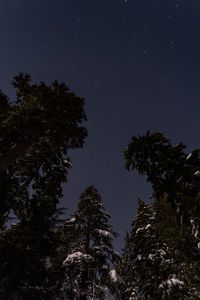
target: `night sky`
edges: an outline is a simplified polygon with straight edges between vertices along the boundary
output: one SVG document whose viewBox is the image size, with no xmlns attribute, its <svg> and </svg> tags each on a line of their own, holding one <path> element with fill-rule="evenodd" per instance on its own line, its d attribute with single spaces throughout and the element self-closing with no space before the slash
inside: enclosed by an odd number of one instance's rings
<svg viewBox="0 0 200 300">
<path fill-rule="evenodd" d="M 100 193 L 107 211 L 112 215 L 112 224 L 120 236 L 114 247 L 119 250 L 122 246 L 125 230 L 129 228 L 132 218 L 135 217 L 138 196 L 147 202 L 151 192 L 151 186 L 134 171 L 126 172 L 122 153 L 133 135 L 144 134 L 148 128 L 152 131 L 160 130 L 175 144 L 181 141 L 187 145 L 189 151 L 200 147 L 199 137 L 200 125 L 199 113 L 200 105 L 200 0 L 193 0 L 56 0 L 1 0 L 0 5 L 0 87 L 11 99 L 15 99 L 15 92 L 10 85 L 11 78 L 21 72 L 30 73 L 34 82 L 44 81 L 49 84 L 55 79 L 65 82 L 76 95 L 85 98 L 85 108 L 88 119 L 87 126 L 89 135 L 82 150 L 69 151 L 73 166 L 68 177 L 68 183 L 64 185 L 65 196 L 60 205 L 68 208 L 68 214 L 76 207 L 80 195 L 88 185 L 94 184 Z"/>
</svg>

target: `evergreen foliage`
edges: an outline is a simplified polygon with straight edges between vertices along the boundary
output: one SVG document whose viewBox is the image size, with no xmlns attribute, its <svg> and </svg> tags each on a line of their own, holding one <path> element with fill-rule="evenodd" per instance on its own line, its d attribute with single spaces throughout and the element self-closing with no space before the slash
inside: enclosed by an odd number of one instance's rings
<svg viewBox="0 0 200 300">
<path fill-rule="evenodd" d="M 138 212 L 136 218 L 132 223 L 132 228 L 130 234 L 126 236 L 125 245 L 122 254 L 122 262 L 119 268 L 126 285 L 126 289 L 124 299 L 135 300 L 158 299 L 163 299 L 167 300 L 172 299 L 189 299 L 188 287 L 180 271 L 179 267 L 170 252 L 167 246 L 160 238 L 156 230 L 156 220 L 155 213 L 150 206 L 145 204 L 143 201 L 139 200 L 138 205 Z"/>
<path fill-rule="evenodd" d="M 93 185 L 86 188 L 86 190 L 81 195 L 77 210 L 72 213 L 72 218 L 66 221 L 63 229 L 70 241 L 70 248 L 67 249 L 67 255 L 63 263 L 66 268 L 66 279 L 63 287 L 65 296 L 64 299 L 104 299 L 107 288 L 113 293 L 113 285 L 117 286 L 116 282 L 117 280 L 115 270 L 113 270 L 115 264 L 119 261 L 119 257 L 113 249 L 112 242 L 113 238 L 117 237 L 117 234 L 113 231 L 112 227 L 108 222 L 110 217 L 108 213 L 106 213 L 100 196 L 96 188 Z M 115 288 L 116 295 L 118 291 Z"/>
<path fill-rule="evenodd" d="M 116 299 L 131 300 L 191 300 L 200 299 L 200 236 L 199 232 L 200 220 L 200 150 L 194 150 L 188 155 L 185 151 L 186 146 L 181 143 L 175 146 L 159 132 L 153 133 L 149 131 L 143 136 L 133 137 L 124 154 L 127 169 L 137 169 L 138 173 L 146 176 L 153 186 L 153 205 L 148 205 L 139 199 L 137 216 L 131 225 L 131 231 L 126 234 L 124 247 L 122 251 L 122 260 L 114 250 L 112 243 L 117 234 L 109 223 L 110 215 L 105 211 L 100 194 L 93 185 L 87 187 L 80 197 L 77 209 L 72 213 L 71 218 L 60 224 L 63 210 L 58 208 L 59 200 L 63 197 L 62 184 L 66 182 L 71 165 L 68 150 L 82 147 L 88 132 L 82 124 L 86 119 L 84 111 L 84 100 L 78 97 L 63 83 L 53 82 L 50 86 L 44 83 L 32 84 L 30 75 L 21 73 L 13 79 L 12 85 L 16 88 L 16 101 L 11 103 L 6 95 L 0 89 L 0 195 L 1 199 L 0 212 L 0 300 L 25 300 L 29 299 L 68 300 Z M 16 219 L 16 224 L 7 225 L 13 215 Z"/>
<path fill-rule="evenodd" d="M 181 143 L 175 146 L 171 144 L 170 140 L 166 139 L 161 132 L 152 133 L 149 131 L 143 136 L 133 137 L 124 154 L 127 169 L 137 169 L 138 173 L 147 177 L 147 181 L 151 182 L 155 194 L 158 199 L 166 194 L 168 200 L 172 207 L 176 209 L 180 219 L 180 223 L 189 226 L 192 222 L 194 236 L 196 239 L 196 246 L 200 240 L 198 229 L 200 225 L 200 221 L 199 217 L 200 213 L 200 204 L 199 200 L 200 190 L 200 150 L 194 150 L 189 155 L 183 151 L 187 147 Z"/>
<path fill-rule="evenodd" d="M 189 227 L 184 224 L 180 224 L 178 215 L 170 205 L 167 199 L 167 195 L 163 195 L 165 196 L 159 199 L 154 198 L 154 207 L 156 223 L 155 222 L 155 227 L 160 239 L 166 243 L 168 248 L 168 252 L 173 259 L 173 264 L 179 277 L 184 283 L 185 289 L 187 292 L 184 299 L 195 299 L 193 295 L 200 295 L 200 276 L 199 272 L 200 266 L 199 254 L 199 250 L 196 245 L 196 240 L 192 232 L 192 223 Z"/>
<path fill-rule="evenodd" d="M 152 182 L 153 192 L 153 201 L 154 199 L 153 209 L 155 216 L 155 221 L 154 226 L 156 235 L 163 245 L 166 245 L 165 251 L 170 258 L 172 274 L 162 281 L 159 285 L 159 292 L 162 292 L 162 299 L 198 299 L 200 292 L 199 288 L 200 284 L 199 270 L 200 262 L 200 244 L 199 229 L 200 221 L 199 217 L 200 213 L 199 199 L 200 193 L 200 180 L 199 173 L 200 167 L 199 150 L 194 150 L 189 155 L 183 150 L 187 147 L 181 143 L 173 147 L 171 142 L 163 136 L 161 132 L 152 133 L 148 130 L 145 136 L 133 137 L 127 149 L 124 153 L 127 169 L 137 169 L 138 173 L 146 176 L 148 181 Z M 180 286 L 174 284 L 179 282 Z M 161 274 L 161 269 L 158 273 Z"/>
<path fill-rule="evenodd" d="M 169 251 L 179 260 L 190 260 L 188 261 L 196 260 L 198 256 L 198 251 L 195 237 L 192 233 L 192 224 L 186 224 L 180 222 L 180 217 L 177 213 L 175 209 L 172 208 L 169 202 L 166 194 L 158 199 L 155 196 L 153 204 L 156 218 L 156 229 L 161 239 L 168 245 Z"/>
<path fill-rule="evenodd" d="M 122 262 L 120 267 L 121 273 L 126 285 L 125 299 L 133 300 L 160 299 L 171 299 L 173 294 L 174 299 L 182 299 L 184 291 L 184 283 L 176 277 L 175 270 L 173 266 L 173 260 L 170 256 L 166 245 L 160 240 L 155 228 L 155 214 L 149 205 L 145 205 L 143 201 L 139 200 L 138 205 L 138 212 L 136 218 L 132 223 L 132 228 L 130 234 L 126 236 L 125 245 L 122 256 Z M 174 289 L 170 290 L 169 285 L 170 281 Z"/>
<path fill-rule="evenodd" d="M 21 73 L 13 79 L 12 85 L 17 89 L 17 98 L 15 103 L 9 104 L 8 97 L 0 92 L 0 105 L 2 109 L 0 117 L 0 137 L 1 141 L 0 152 L 0 188 L 2 204 L 0 214 L 1 235 L 0 244 L 1 259 L 0 270 L 1 275 L 0 282 L 0 297 L 8 299 L 56 299 L 53 293 L 55 283 L 50 282 L 54 277 L 46 267 L 46 260 L 51 260 L 55 253 L 56 244 L 55 229 L 59 213 L 57 206 L 59 199 L 63 196 L 61 184 L 67 180 L 68 172 L 71 166 L 70 160 L 67 155 L 69 149 L 82 147 L 87 133 L 82 123 L 86 118 L 83 108 L 84 100 L 74 95 L 65 84 L 55 81 L 49 86 L 42 82 L 37 85 L 31 83 L 30 75 Z M 18 224 L 6 231 L 6 222 L 12 210 L 17 219 Z M 8 289 L 12 286 L 13 293 Z M 11 296 L 7 297 L 8 290 Z M 3 253 L 7 254 L 3 258 Z M 8 273 L 11 268 L 12 272 Z"/>
</svg>

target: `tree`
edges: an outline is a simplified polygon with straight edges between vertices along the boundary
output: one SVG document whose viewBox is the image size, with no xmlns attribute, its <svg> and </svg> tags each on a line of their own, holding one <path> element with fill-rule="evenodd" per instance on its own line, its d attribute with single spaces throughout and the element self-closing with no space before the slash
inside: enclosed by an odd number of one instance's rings
<svg viewBox="0 0 200 300">
<path fill-rule="evenodd" d="M 122 254 L 122 262 L 119 269 L 126 286 L 125 299 L 133 300 L 158 299 L 168 300 L 171 299 L 184 299 L 183 297 L 187 294 L 185 288 L 184 282 L 177 277 L 177 270 L 173 260 L 169 253 L 166 244 L 161 241 L 156 231 L 155 222 L 155 214 L 150 206 L 145 204 L 142 200 L 138 200 L 138 210 L 136 218 L 132 223 L 132 228 L 130 234 L 126 237 L 125 244 Z"/>
<path fill-rule="evenodd" d="M 199 150 L 195 150 L 188 154 L 185 151 L 186 146 L 181 143 L 175 146 L 159 132 L 152 133 L 149 131 L 143 136 L 133 137 L 124 154 L 127 169 L 137 169 L 138 173 L 146 176 L 147 180 L 152 183 L 153 191 L 155 219 L 156 217 L 155 229 L 160 240 L 167 245 L 168 253 L 173 259 L 174 272 L 181 282 L 184 282 L 184 292 L 181 299 L 196 299 L 200 293 L 199 289 L 200 279 L 198 275 L 199 271 L 200 254 L 199 219 L 200 207 L 199 203 L 200 187 L 200 165 Z M 163 297 L 169 297 L 170 293 L 174 297 L 174 285 L 177 281 L 172 278 L 168 278 L 160 284 L 160 288 L 163 292 Z"/>
<path fill-rule="evenodd" d="M 121 291 L 122 299 L 126 300 L 130 299 L 131 295 L 133 295 L 136 293 L 135 288 L 135 287 L 133 284 L 134 279 L 132 275 L 132 273 L 130 269 L 130 265 L 132 264 L 132 245 L 130 235 L 128 231 L 127 230 L 124 242 L 124 247 L 122 250 L 122 257 L 120 262 L 117 266 L 116 268 L 118 272 L 123 280 L 123 284 L 121 286 Z"/>
<path fill-rule="evenodd" d="M 1 275 L 0 284 L 1 298 L 5 297 L 6 291 L 11 284 L 14 294 L 20 290 L 20 299 L 55 299 L 51 290 L 55 288 L 51 280 L 54 276 L 48 278 L 49 274 L 46 261 L 50 261 L 54 255 L 56 246 L 55 226 L 58 220 L 59 211 L 57 207 L 59 200 L 63 195 L 62 190 L 62 183 L 66 181 L 71 164 L 68 154 L 68 150 L 83 146 L 84 140 L 88 132 L 82 124 L 86 119 L 83 107 L 84 100 L 78 97 L 63 83 L 54 82 L 49 86 L 42 82 L 37 85 L 31 83 L 30 75 L 21 73 L 13 79 L 12 85 L 17 89 L 17 98 L 15 103 L 10 104 L 8 98 L 1 91 L 0 98 L 0 106 L 2 110 L 0 117 L 0 137 L 1 141 L 0 152 L 0 179 L 2 207 L 0 213 L 1 236 L 0 245 L 1 254 L 5 253 L 10 244 L 10 239 L 15 239 L 15 246 L 13 251 L 8 251 L 6 258 L 7 268 L 1 260 Z M 11 209 L 17 218 L 18 224 L 13 230 L 5 230 L 5 225 Z M 12 265 L 17 265 L 21 272 L 15 277 L 16 269 L 8 275 L 6 270 Z M 19 251 L 16 257 L 16 247 Z"/>
<path fill-rule="evenodd" d="M 200 186 L 200 158 L 199 156 L 200 150 L 194 150 L 189 155 L 183 151 L 187 147 L 181 143 L 175 146 L 171 144 L 170 140 L 166 139 L 161 132 L 152 133 L 149 131 L 143 136 L 133 137 L 124 154 L 127 169 L 137 169 L 138 173 L 142 175 L 146 175 L 147 181 L 150 181 L 157 198 L 161 198 L 165 193 L 172 208 L 175 208 L 179 216 L 181 224 L 189 225 L 192 221 L 196 240 L 196 245 L 200 240 L 198 230 L 200 224 L 199 221 L 200 206 L 199 202 Z"/>
<path fill-rule="evenodd" d="M 192 233 L 192 224 L 189 226 L 180 223 L 179 217 L 174 209 L 170 205 L 169 201 L 167 199 L 167 195 L 165 195 L 159 199 L 154 198 L 154 204 L 153 204 L 155 215 L 155 228 L 157 233 L 159 237 L 167 246 L 168 252 L 173 259 L 173 265 L 176 266 L 176 273 L 179 279 L 184 282 L 185 290 L 187 292 L 183 299 L 196 299 L 195 296 L 200 296 L 200 281 L 199 270 L 200 266 L 199 255 L 199 251 L 196 245 L 196 241 L 195 237 Z M 163 287 L 167 286 L 165 283 Z"/>
<path fill-rule="evenodd" d="M 66 221 L 63 228 L 63 231 L 67 236 L 71 242 L 70 246 L 67 250 L 67 254 L 63 263 L 66 269 L 66 276 L 63 288 L 64 299 L 76 299 L 80 300 L 89 299 L 104 299 L 107 290 L 110 289 L 111 293 L 114 283 L 116 286 L 116 273 L 113 266 L 119 261 L 119 256 L 113 251 L 112 241 L 117 235 L 113 230 L 111 226 L 108 222 L 110 216 L 106 213 L 102 203 L 101 197 L 96 189 L 93 185 L 86 188 L 86 189 L 81 195 L 77 210 L 72 213 L 72 218 Z"/>
<path fill-rule="evenodd" d="M 170 203 L 166 194 L 158 199 L 155 196 L 153 197 L 154 201 L 153 205 L 154 207 L 156 222 L 156 230 L 160 238 L 167 244 L 168 248 L 171 253 L 177 260 L 182 261 L 194 261 L 198 256 L 198 251 L 195 237 L 192 233 L 192 224 L 184 224 L 186 223 L 181 224 L 180 217 L 175 210 L 171 207 Z"/>
</svg>

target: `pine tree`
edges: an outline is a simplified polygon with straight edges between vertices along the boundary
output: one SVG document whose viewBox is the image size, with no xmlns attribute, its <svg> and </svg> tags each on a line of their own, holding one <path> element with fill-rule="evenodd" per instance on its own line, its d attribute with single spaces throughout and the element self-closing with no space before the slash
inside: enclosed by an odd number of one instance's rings
<svg viewBox="0 0 200 300">
<path fill-rule="evenodd" d="M 0 298 L 7 297 L 8 287 L 12 286 L 12 295 L 10 299 L 42 299 L 55 299 L 56 279 L 55 269 L 51 267 L 58 241 L 55 232 L 55 227 L 58 221 L 59 210 L 57 206 L 62 195 L 62 183 L 66 181 L 71 164 L 70 160 L 67 156 L 69 149 L 82 147 L 87 133 L 86 129 L 81 125 L 86 118 L 83 108 L 84 100 L 74 95 L 65 84 L 55 81 L 49 86 L 42 82 L 37 85 L 32 83 L 29 74 L 20 74 L 14 78 L 12 85 L 17 89 L 17 98 L 15 103 L 11 105 L 5 95 L 0 94 L 0 104 L 3 108 L 3 112 L 0 116 L 0 137 L 1 141 L 0 154 L 0 186 L 1 198 L 3 205 L 0 211 L 1 238 L 0 243 L 1 260 L 0 265 Z M 17 218 L 18 225 L 13 228 L 6 230 L 6 221 L 11 210 Z M 17 266 L 10 273 L 6 271 Z M 1 253 L 7 253 L 4 258 Z M 3 261 L 6 256 L 6 262 Z M 13 249 L 10 245 L 14 245 Z"/>
<path fill-rule="evenodd" d="M 123 250 L 121 269 L 121 274 L 126 284 L 126 299 L 132 300 L 159 299 L 183 299 L 185 292 L 184 282 L 177 278 L 172 257 L 169 255 L 167 247 L 160 239 L 155 229 L 155 214 L 150 206 L 145 204 L 143 201 L 139 200 L 138 205 L 138 212 L 136 218 L 132 223 L 132 229 L 129 236 L 126 240 L 125 248 Z"/>
<path fill-rule="evenodd" d="M 167 245 L 168 252 L 173 258 L 173 263 L 174 273 L 184 285 L 184 291 L 181 299 L 196 299 L 200 294 L 199 288 L 200 284 L 199 278 L 200 254 L 200 237 L 199 230 L 200 222 L 199 218 L 200 206 L 199 202 L 200 188 L 200 155 L 199 157 L 200 150 L 194 150 L 188 155 L 185 151 L 186 146 L 181 143 L 175 146 L 159 132 L 152 133 L 149 131 L 143 136 L 133 137 L 127 149 L 124 153 L 127 169 L 137 169 L 138 173 L 142 175 L 146 175 L 147 180 L 152 183 L 154 199 L 154 208 L 156 220 L 155 225 L 156 232 L 163 243 Z M 163 297 L 168 297 L 174 293 L 176 288 L 173 284 L 177 282 L 174 277 L 166 279 L 160 287 L 163 291 Z"/>
<path fill-rule="evenodd" d="M 181 224 L 179 215 L 177 213 L 171 206 L 169 202 L 166 194 L 158 199 L 154 196 L 154 205 L 153 203 L 156 219 L 156 230 L 161 239 L 167 244 L 169 250 L 172 254 L 177 259 L 181 261 L 191 260 L 196 260 L 198 253 L 196 245 L 196 241 L 195 237 L 192 233 L 192 224 L 184 224 L 186 223 Z"/>
<path fill-rule="evenodd" d="M 199 220 L 200 205 L 198 199 L 200 191 L 200 154 L 199 156 L 200 150 L 194 150 L 189 155 L 184 151 L 186 147 L 184 144 L 180 143 L 175 146 L 171 144 L 170 140 L 166 139 L 161 132 L 152 133 L 149 131 L 143 136 L 133 137 L 124 154 L 127 169 L 137 169 L 138 173 L 142 175 L 146 175 L 147 181 L 150 181 L 157 198 L 161 197 L 166 194 L 168 200 L 172 207 L 176 209 L 180 217 L 180 222 L 188 225 L 192 221 L 195 228 L 197 244 L 200 240 L 199 234 L 197 232 L 200 225 Z"/>
<path fill-rule="evenodd" d="M 184 282 L 185 289 L 187 292 L 183 298 L 184 299 L 195 299 L 193 295 L 200 295 L 200 277 L 199 272 L 200 264 L 198 250 L 196 246 L 196 240 L 193 234 L 191 234 L 192 230 L 192 223 L 189 227 L 184 224 L 180 224 L 179 217 L 174 209 L 171 207 L 166 195 L 159 199 L 159 200 L 154 197 L 154 202 L 155 220 L 156 218 L 155 227 L 157 232 L 161 240 L 166 244 L 171 257 L 173 257 L 173 264 L 176 268 L 176 273 L 179 279 Z"/>
<path fill-rule="evenodd" d="M 126 234 L 124 242 L 124 247 L 122 250 L 122 258 L 120 262 L 117 266 L 117 270 L 123 280 L 123 284 L 121 286 L 121 291 L 122 299 L 125 300 L 130 298 L 130 295 L 134 295 L 135 293 L 135 288 L 132 283 L 133 283 L 134 279 L 130 270 L 130 266 L 132 263 L 132 250 L 131 246 L 132 246 L 129 232 L 126 232 Z"/>
<path fill-rule="evenodd" d="M 101 197 L 96 189 L 93 185 L 86 188 L 85 192 L 81 194 L 80 201 L 78 205 L 77 210 L 72 213 L 72 218 L 66 221 L 63 229 L 69 238 L 70 244 L 70 248 L 63 263 L 66 268 L 66 276 L 63 288 L 64 299 L 76 299 L 81 300 L 88 299 L 104 299 L 106 293 L 109 289 L 113 293 L 113 285 L 116 284 L 116 274 L 113 269 L 115 264 L 119 261 L 119 256 L 113 251 L 112 241 L 117 235 L 113 230 L 111 225 L 108 222 L 110 215 L 106 213 L 102 203 Z"/>
</svg>

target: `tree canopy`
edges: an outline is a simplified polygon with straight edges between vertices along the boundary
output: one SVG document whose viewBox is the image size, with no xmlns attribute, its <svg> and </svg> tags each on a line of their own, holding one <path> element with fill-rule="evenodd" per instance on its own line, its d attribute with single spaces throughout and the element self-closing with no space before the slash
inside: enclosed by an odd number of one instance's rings
<svg viewBox="0 0 200 300">
<path fill-rule="evenodd" d="M 21 73 L 12 80 L 12 84 L 16 89 L 16 101 L 11 103 L 6 95 L 0 92 L 0 105 L 1 109 L 0 122 L 0 178 L 1 206 L 0 210 L 1 240 L 0 246 L 1 254 L 6 254 L 6 259 L 1 255 L 1 272 L 0 291 L 1 297 L 6 297 L 8 290 L 10 298 L 21 297 L 20 299 L 31 299 L 35 297 L 45 299 L 50 291 L 49 283 L 45 263 L 46 258 L 53 255 L 56 241 L 54 231 L 55 225 L 58 219 L 59 210 L 57 206 L 62 195 L 62 183 L 66 181 L 71 164 L 67 150 L 82 147 L 87 134 L 84 124 L 86 117 L 84 110 L 84 100 L 73 93 L 65 84 L 54 81 L 51 85 L 47 85 L 43 82 L 32 84 L 30 75 Z M 17 224 L 5 232 L 5 226 L 11 210 L 17 218 Z M 10 267 L 15 269 L 9 274 Z M 16 252 L 18 255 L 16 260 Z"/>
<path fill-rule="evenodd" d="M 124 156 L 126 163 L 126 167 L 128 170 L 132 169 L 136 169 L 140 175 L 146 175 L 147 181 L 152 182 L 152 187 L 154 192 L 158 198 L 166 194 L 171 206 L 177 209 L 177 211 L 181 217 L 181 222 L 188 223 L 193 222 L 195 228 L 199 228 L 199 222 L 200 206 L 199 202 L 200 186 L 200 150 L 198 149 L 193 151 L 189 154 L 184 151 L 186 147 L 184 144 L 180 143 L 174 146 L 171 144 L 170 140 L 166 139 L 161 132 L 150 133 L 149 129 L 145 135 L 132 138 L 127 148 L 124 152 Z"/>
<path fill-rule="evenodd" d="M 0 263 L 0 298 L 7 300 L 32 300 L 36 299 L 47 300 L 82 300 L 103 299 L 144 300 L 199 299 L 200 293 L 200 238 L 199 234 L 200 220 L 200 150 L 194 150 L 190 154 L 186 152 L 186 146 L 181 143 L 174 146 L 161 132 L 150 133 L 149 129 L 145 135 L 133 137 L 124 153 L 127 170 L 135 169 L 152 183 L 153 192 L 150 205 L 139 199 L 136 218 L 131 222 L 131 229 L 127 232 L 121 258 L 115 251 L 112 242 L 118 235 L 110 224 L 110 216 L 105 210 L 101 196 L 94 185 L 89 185 L 82 193 L 76 210 L 65 220 L 61 219 L 63 212 L 58 203 L 63 196 L 62 186 L 67 180 L 72 163 L 68 154 L 69 150 L 83 147 L 87 133 L 85 126 L 86 116 L 84 110 L 84 99 L 77 96 L 63 83 L 56 81 L 49 85 L 42 82 L 33 85 L 29 74 L 21 73 L 13 79 L 12 84 L 16 89 L 16 101 L 10 101 L 7 95 L 0 91 Z M 15 218 L 15 223 L 9 223 L 9 218 Z"/>
</svg>

